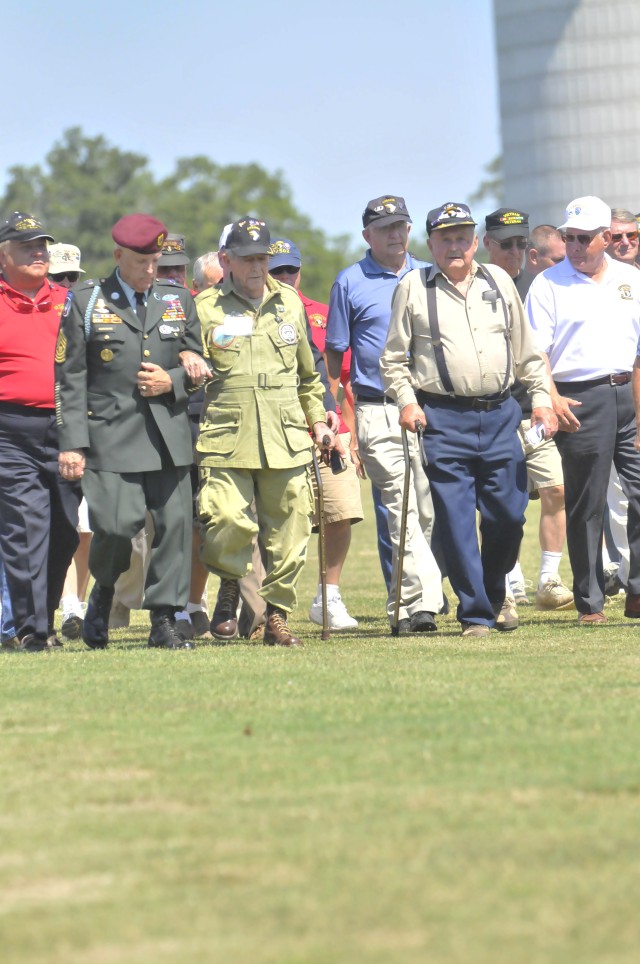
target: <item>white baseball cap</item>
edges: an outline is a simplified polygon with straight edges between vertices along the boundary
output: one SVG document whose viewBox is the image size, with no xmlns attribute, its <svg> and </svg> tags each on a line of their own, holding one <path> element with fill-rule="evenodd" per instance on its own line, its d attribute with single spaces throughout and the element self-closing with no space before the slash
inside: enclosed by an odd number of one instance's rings
<svg viewBox="0 0 640 964">
<path fill-rule="evenodd" d="M 61 274 L 67 272 L 71 272 L 86 273 L 80 267 L 81 252 L 77 246 L 71 244 L 55 243 L 48 246 L 50 260 L 49 269 L 49 274 Z"/>
<path fill-rule="evenodd" d="M 559 226 L 558 230 L 575 229 L 592 231 L 602 228 L 611 228 L 611 208 L 599 198 L 594 196 L 585 196 L 574 200 L 567 206 L 565 216 L 565 223 Z"/>
</svg>

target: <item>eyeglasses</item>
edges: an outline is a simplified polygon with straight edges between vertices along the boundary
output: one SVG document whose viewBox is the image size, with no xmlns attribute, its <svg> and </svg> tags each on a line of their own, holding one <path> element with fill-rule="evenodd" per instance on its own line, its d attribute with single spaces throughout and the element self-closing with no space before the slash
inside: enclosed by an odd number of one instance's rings
<svg viewBox="0 0 640 964">
<path fill-rule="evenodd" d="M 593 235 L 585 234 L 575 234 L 567 232 L 562 235 L 562 236 L 565 243 L 577 243 L 583 246 L 587 246 L 602 232 L 597 232 Z"/>
<path fill-rule="evenodd" d="M 638 231 L 631 231 L 629 232 L 624 232 L 612 234 L 612 241 L 616 243 L 622 241 L 623 238 L 626 238 L 628 242 L 633 242 L 637 241 L 639 235 Z"/>
<path fill-rule="evenodd" d="M 71 283 L 75 283 L 79 280 L 80 276 L 80 272 L 63 272 L 61 273 L 51 274 L 50 277 L 54 282 L 59 283 L 65 280 L 69 281 Z"/>
<path fill-rule="evenodd" d="M 281 275 L 288 275 L 297 274 L 300 268 L 296 267 L 287 265 L 283 265 L 270 270 L 270 274 L 277 277 Z"/>
<path fill-rule="evenodd" d="M 514 247 L 521 251 L 526 250 L 528 241 L 524 238 L 512 238 L 497 242 L 502 250 L 505 251 L 512 249 Z"/>
</svg>

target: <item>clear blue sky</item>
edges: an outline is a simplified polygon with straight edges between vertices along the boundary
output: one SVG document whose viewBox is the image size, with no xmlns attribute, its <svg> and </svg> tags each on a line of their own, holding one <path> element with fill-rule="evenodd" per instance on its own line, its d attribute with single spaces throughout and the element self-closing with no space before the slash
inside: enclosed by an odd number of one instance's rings
<svg viewBox="0 0 640 964">
<path fill-rule="evenodd" d="M 104 135 L 112 145 L 144 154 L 158 175 L 168 174 L 176 158 L 204 154 L 221 164 L 257 162 L 269 171 L 282 170 L 298 208 L 329 234 L 359 234 L 365 201 L 384 192 L 403 194 L 421 238 L 427 209 L 448 200 L 463 201 L 479 185 L 484 167 L 500 150 L 492 0 L 406 0 L 396 4 L 374 0 L 366 2 L 231 2 L 123 0 L 78 5 L 73 16 L 63 6 L 19 1 L 6 4 L 2 14 L 4 91 L 0 145 L 0 183 L 4 186 L 9 166 L 39 163 L 65 128 L 80 125 L 87 135 Z"/>
</svg>

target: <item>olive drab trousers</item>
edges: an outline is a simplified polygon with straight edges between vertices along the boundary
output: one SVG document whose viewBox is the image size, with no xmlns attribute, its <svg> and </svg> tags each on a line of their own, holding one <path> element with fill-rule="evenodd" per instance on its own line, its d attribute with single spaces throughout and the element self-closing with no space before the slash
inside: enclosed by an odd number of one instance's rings
<svg viewBox="0 0 640 964">
<path fill-rule="evenodd" d="M 260 593 L 266 602 L 287 612 L 293 612 L 297 600 L 295 586 L 305 561 L 307 545 L 310 537 L 313 498 L 309 473 L 306 465 L 287 469 L 201 468 L 201 488 L 198 497 L 198 511 L 203 534 L 202 561 L 215 574 L 222 578 L 241 579 L 251 570 L 254 537 L 258 534 L 266 555 L 266 574 Z M 255 499 L 255 513 L 251 507 Z"/>
</svg>

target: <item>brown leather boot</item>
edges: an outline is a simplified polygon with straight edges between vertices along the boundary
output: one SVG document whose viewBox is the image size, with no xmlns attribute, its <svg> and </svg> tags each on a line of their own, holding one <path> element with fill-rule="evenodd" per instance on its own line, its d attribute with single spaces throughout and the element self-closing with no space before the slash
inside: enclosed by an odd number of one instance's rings
<svg viewBox="0 0 640 964">
<path fill-rule="evenodd" d="M 234 639 L 238 636 L 237 611 L 240 595 L 238 580 L 233 579 L 221 579 L 216 605 L 211 619 L 210 630 L 213 637 L 218 640 L 225 641 Z"/>
<path fill-rule="evenodd" d="M 303 647 L 302 641 L 294 636 L 291 632 L 287 624 L 287 614 L 281 609 L 268 605 L 266 612 L 266 623 L 264 629 L 264 636 L 263 641 L 265 645 L 275 645 L 289 647 Z"/>
</svg>

